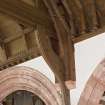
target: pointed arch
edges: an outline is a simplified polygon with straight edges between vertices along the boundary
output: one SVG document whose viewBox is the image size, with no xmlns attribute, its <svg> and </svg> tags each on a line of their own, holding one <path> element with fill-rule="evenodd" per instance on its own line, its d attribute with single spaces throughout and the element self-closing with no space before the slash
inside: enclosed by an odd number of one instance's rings
<svg viewBox="0 0 105 105">
<path fill-rule="evenodd" d="M 80 98 L 79 104 L 77 105 L 101 105 L 100 102 L 103 95 L 105 91 L 105 58 L 96 68 L 95 70 L 89 79 L 82 94 Z"/>
<path fill-rule="evenodd" d="M 25 90 L 33 93 L 38 96 L 44 101 L 46 105 L 62 105 L 61 102 L 61 100 L 57 92 L 57 91 L 54 86 L 51 82 L 51 81 L 46 78 L 46 77 L 36 70 L 26 67 L 11 67 L 13 68 L 6 69 L 0 72 L 0 101 L 2 101 L 5 97 L 14 92 L 18 90 Z"/>
</svg>

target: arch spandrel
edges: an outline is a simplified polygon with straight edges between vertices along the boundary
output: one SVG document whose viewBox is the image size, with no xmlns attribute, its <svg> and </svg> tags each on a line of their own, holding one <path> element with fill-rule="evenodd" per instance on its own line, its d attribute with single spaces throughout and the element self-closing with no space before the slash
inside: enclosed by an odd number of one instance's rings
<svg viewBox="0 0 105 105">
<path fill-rule="evenodd" d="M 36 70 L 30 68 L 24 67 L 12 67 L 14 68 L 6 69 L 0 72 L 0 100 L 1 101 L 7 96 L 12 93 L 18 90 L 25 90 L 33 93 L 39 96 L 46 104 L 47 105 L 62 105 L 61 103 L 61 99 L 58 94 L 57 91 L 54 86 L 46 77 Z"/>
</svg>

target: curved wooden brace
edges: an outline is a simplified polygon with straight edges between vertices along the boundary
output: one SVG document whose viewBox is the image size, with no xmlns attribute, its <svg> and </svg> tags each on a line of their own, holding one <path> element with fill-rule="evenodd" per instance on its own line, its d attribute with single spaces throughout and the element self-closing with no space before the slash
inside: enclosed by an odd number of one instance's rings
<svg viewBox="0 0 105 105">
<path fill-rule="evenodd" d="M 45 3 L 48 9 L 51 9 L 51 7 L 53 12 L 54 10 L 55 14 L 52 15 L 54 15 L 60 20 L 61 24 L 65 30 L 66 32 L 70 33 L 70 27 L 69 26 L 65 21 L 59 10 L 57 6 L 57 2 L 56 4 L 55 0 L 44 0 Z M 51 11 L 50 10 L 50 12 L 51 12 Z M 51 16 L 51 13 L 50 14 Z"/>
<path fill-rule="evenodd" d="M 72 35 L 76 35 L 76 31 L 74 23 L 73 15 L 71 10 L 68 5 L 69 4 L 65 2 L 65 0 L 62 1 L 62 0 L 61 1 L 63 5 L 65 10 L 67 11 L 65 12 L 69 15 L 66 15 L 69 17 L 69 21 L 70 29 Z"/>
<path fill-rule="evenodd" d="M 60 56 L 57 55 L 52 48 L 48 33 L 47 33 L 46 29 L 40 26 L 37 27 L 38 33 L 37 35 L 36 35 L 39 48 L 41 52 L 41 54 L 52 69 L 57 78 L 59 83 L 60 83 L 63 95 L 64 103 L 64 105 L 68 105 L 70 104 L 69 99 L 70 101 L 69 92 L 66 87 L 64 81 L 69 80 L 75 80 L 73 76 L 76 74 L 72 71 L 76 71 L 74 69 L 74 64 L 76 64 L 72 61 L 74 61 L 74 55 L 73 55 L 74 53 L 73 44 L 71 40 L 70 31 L 70 30 L 66 23 L 61 16 L 58 9 L 57 8 L 54 1 L 50 1 L 44 0 L 44 2 L 49 11 L 50 14 L 54 23 L 55 28 L 57 33 L 58 38 L 60 47 Z"/>
<path fill-rule="evenodd" d="M 61 57 L 63 64 L 64 62 L 65 70 L 65 80 L 75 80 L 75 69 L 74 54 L 74 48 L 71 38 L 71 32 L 64 19 L 62 17 L 56 5 L 53 5 L 56 3 L 52 0 L 47 1 L 49 0 L 47 0 L 44 0 L 45 3 L 47 8 L 48 8 L 50 14 L 54 23 L 54 24 L 57 34 L 59 42 L 60 50 L 61 54 L 60 52 L 60 59 Z M 66 28 L 67 26 L 68 28 Z"/>
<path fill-rule="evenodd" d="M 83 4 L 84 11 L 85 19 L 87 26 L 88 30 L 93 31 L 91 30 L 96 30 L 98 27 L 98 22 L 97 18 L 96 9 L 95 0 L 85 0 L 85 3 L 84 0 L 81 0 L 82 6 Z"/>
<path fill-rule="evenodd" d="M 78 104 L 79 105 L 101 105 L 100 102 L 101 99 L 105 90 L 105 58 L 96 68 L 95 70 L 89 79 L 82 94 L 81 95 L 80 100 Z"/>
<path fill-rule="evenodd" d="M 97 15 L 99 24 L 99 27 L 104 27 L 105 23 L 105 11 L 104 13 L 105 9 L 104 6 L 105 8 L 105 0 L 95 0 L 95 3 Z"/>
<path fill-rule="evenodd" d="M 75 32 L 77 30 L 79 34 L 84 34 L 86 30 L 85 21 L 85 19 L 82 6 L 79 0 L 61 0 L 68 14 L 70 14 L 71 11 L 72 17 L 74 19 L 70 20 L 73 21 L 75 25 L 74 27 L 76 28 Z"/>
<path fill-rule="evenodd" d="M 7 96 L 12 93 L 18 90 L 25 90 L 31 92 L 36 95 L 40 97 L 45 103 L 47 105 L 63 105 L 60 97 L 58 94 L 56 89 L 55 88 L 55 87 L 50 80 L 49 80 L 42 74 L 36 70 L 26 67 L 15 67 L 7 69 L 6 69 L 0 72 L 0 102 Z"/>
<path fill-rule="evenodd" d="M 65 85 L 64 79 L 64 75 L 63 71 L 65 70 L 64 66 L 61 60 L 55 53 L 52 48 L 50 41 L 48 37 L 48 34 L 45 29 L 40 26 L 37 27 L 38 33 L 36 35 L 37 42 L 42 56 L 43 56 L 45 60 L 51 68 L 55 75 L 60 85 L 62 94 L 63 104 L 64 105 L 70 105 L 68 104 L 70 99 L 68 96 L 69 94 L 67 87 Z"/>
<path fill-rule="evenodd" d="M 64 65 L 63 64 L 57 55 L 52 48 L 51 43 L 49 37 L 49 33 L 48 32 L 44 27 L 37 25 L 37 29 L 36 36 L 37 43 L 42 56 L 43 56 L 46 61 L 51 68 L 54 73 L 59 81 L 64 81 L 64 72 L 63 74 L 64 69 Z"/>
</svg>

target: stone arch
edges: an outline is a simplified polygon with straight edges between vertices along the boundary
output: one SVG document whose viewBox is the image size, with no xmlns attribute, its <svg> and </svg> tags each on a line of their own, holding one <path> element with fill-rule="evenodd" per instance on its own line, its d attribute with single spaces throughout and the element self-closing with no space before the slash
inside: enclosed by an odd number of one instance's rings
<svg viewBox="0 0 105 105">
<path fill-rule="evenodd" d="M 25 90 L 33 93 L 38 96 L 44 101 L 46 105 L 62 105 L 61 102 L 61 100 L 57 92 L 57 91 L 54 86 L 46 77 L 36 70 L 26 67 L 11 67 L 13 68 L 9 68 L 4 70 L 0 72 L 0 101 L 2 101 L 5 97 L 14 92 L 18 90 Z"/>
<path fill-rule="evenodd" d="M 103 95 L 105 92 L 105 58 L 96 68 L 95 70 L 89 79 L 82 94 L 80 98 L 79 104 L 77 105 L 103 105 L 101 104 L 100 103 L 101 99 Z"/>
</svg>

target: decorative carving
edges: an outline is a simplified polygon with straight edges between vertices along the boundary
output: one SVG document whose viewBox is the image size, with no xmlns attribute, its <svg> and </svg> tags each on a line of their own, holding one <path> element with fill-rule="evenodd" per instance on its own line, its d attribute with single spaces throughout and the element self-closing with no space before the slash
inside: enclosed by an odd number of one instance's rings
<svg viewBox="0 0 105 105">
<path fill-rule="evenodd" d="M 24 51 L 20 52 L 16 55 L 9 58 L 8 59 L 7 61 L 1 63 L 0 66 L 0 70 L 7 69 L 5 68 L 11 67 L 24 62 L 28 60 L 32 60 L 30 59 L 40 56 L 39 52 L 35 49 L 37 48 L 32 48 L 28 51 Z"/>
</svg>

